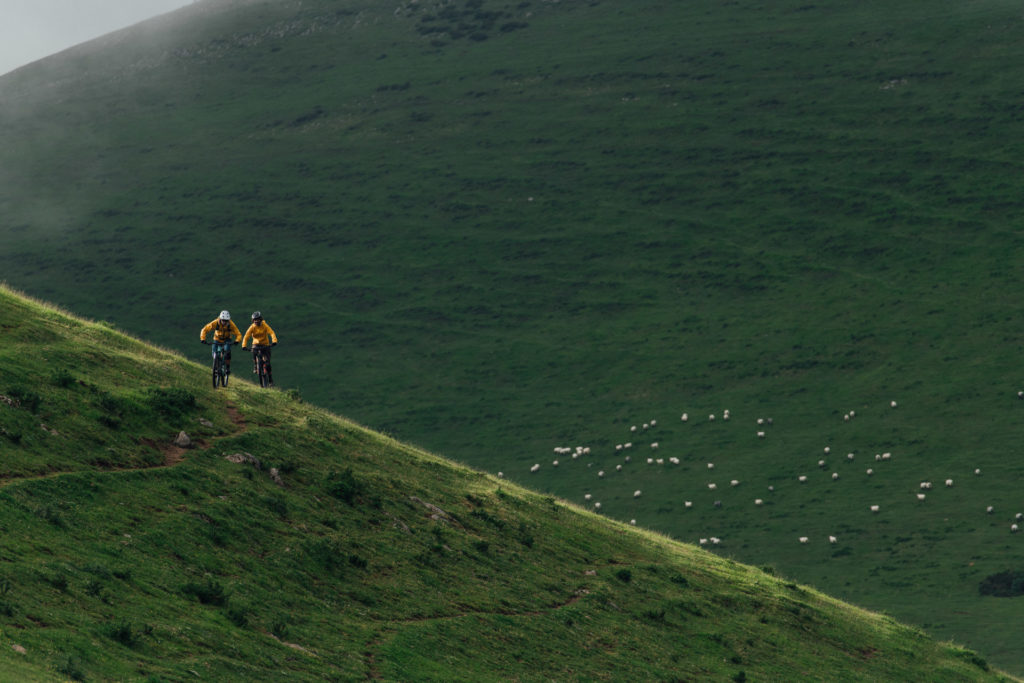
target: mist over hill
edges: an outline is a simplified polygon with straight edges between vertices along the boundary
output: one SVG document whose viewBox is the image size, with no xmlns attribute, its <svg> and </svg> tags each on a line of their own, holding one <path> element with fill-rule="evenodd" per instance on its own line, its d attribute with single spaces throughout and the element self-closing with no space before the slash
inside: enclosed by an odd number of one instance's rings
<svg viewBox="0 0 1024 683">
<path fill-rule="evenodd" d="M 977 647 L 1007 668 L 1020 671 L 1013 601 L 978 595 L 981 581 L 1024 562 L 1010 525 L 1019 511 L 1017 441 L 1019 335 L 1013 298 L 1020 287 L 1020 173 L 1019 8 L 1010 3 L 821 3 L 501 2 L 207 1 L 44 60 L 0 79 L 0 274 L 13 285 L 203 360 L 194 332 L 226 306 L 240 319 L 260 308 L 281 336 L 274 376 L 307 399 L 428 449 L 580 503 L 601 500 L 604 513 L 692 541 L 720 536 L 720 553 L 782 572 Z M 556 460 L 553 447 L 590 447 L 590 460 Z M 631 440 L 648 450 L 626 465 L 616 446 Z M 865 474 L 882 452 L 893 453 L 892 468 Z M 638 440 L 628 428 L 654 419 L 659 428 Z M 944 485 L 917 506 L 920 481 Z M 645 465 L 654 440 L 661 459 L 678 467 Z M 822 475 L 817 489 L 795 486 L 810 473 Z M 762 417 L 774 418 L 764 440 L 756 437 Z M 781 495 L 757 510 L 772 485 Z"/>
</svg>

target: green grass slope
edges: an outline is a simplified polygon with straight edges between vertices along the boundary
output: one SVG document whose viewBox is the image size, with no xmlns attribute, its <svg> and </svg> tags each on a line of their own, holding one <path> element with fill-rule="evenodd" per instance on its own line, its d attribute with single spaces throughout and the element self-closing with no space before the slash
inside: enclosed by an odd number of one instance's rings
<svg viewBox="0 0 1024 683">
<path fill-rule="evenodd" d="M 616 522 L 394 441 L 280 392 L 262 391 L 237 378 L 227 390 L 211 390 L 205 367 L 2 288 L 0 318 L 6 344 L 0 352 L 0 524 L 4 537 L 0 568 L 0 678 L 6 680 L 476 680 L 1008 680 L 977 654 L 757 569 Z M 196 446 L 181 452 L 169 444 L 184 429 Z"/>
<path fill-rule="evenodd" d="M 358 0 L 216 2 L 209 0 L 0 78 L 0 273 L 14 285 L 204 361 L 194 333 L 226 305 L 238 318 L 259 307 L 282 336 L 274 375 L 306 398 L 394 436 L 543 491 L 691 542 L 716 535 L 718 553 L 781 573 L 976 648 L 1002 667 L 1024 674 L 1016 600 L 979 595 L 985 577 L 1022 568 L 1021 537 L 1008 530 L 1023 507 L 1014 486 L 1024 472 L 1019 460 L 1016 294 L 1020 289 L 1020 11 L 1010 2 L 630 2 L 418 2 L 389 6 Z M 174 396 L 138 394 L 139 412 L 102 413 L 113 422 L 141 430 Z M 553 447 L 591 446 L 589 459 L 553 455 Z M 159 461 L 159 449 L 135 452 L 130 441 L 107 447 Z M 636 441 L 628 467 L 614 446 Z M 651 440 L 667 465 L 646 465 Z M 653 419 L 658 427 L 637 437 L 628 428 Z M 45 466 L 27 455 L 18 466 L 29 474 Z M 757 417 L 774 418 L 761 441 Z M 921 480 L 938 487 L 917 501 Z"/>
</svg>

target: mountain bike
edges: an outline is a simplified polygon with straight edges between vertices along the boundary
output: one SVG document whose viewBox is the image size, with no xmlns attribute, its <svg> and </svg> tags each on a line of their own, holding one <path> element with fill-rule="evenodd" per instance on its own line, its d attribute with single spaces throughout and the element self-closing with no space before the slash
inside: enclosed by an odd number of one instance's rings
<svg viewBox="0 0 1024 683">
<path fill-rule="evenodd" d="M 266 388 L 272 385 L 272 378 L 269 367 L 270 361 L 267 355 L 271 346 L 254 344 L 253 343 L 252 348 L 256 369 L 256 373 L 261 387 Z"/>
<path fill-rule="evenodd" d="M 212 368 L 212 383 L 214 388 L 220 386 L 224 387 L 228 386 L 229 370 L 226 359 L 227 352 L 232 343 L 230 340 L 225 342 L 213 342 L 214 346 L 214 350 Z M 204 341 L 203 344 L 209 344 L 209 342 Z"/>
</svg>

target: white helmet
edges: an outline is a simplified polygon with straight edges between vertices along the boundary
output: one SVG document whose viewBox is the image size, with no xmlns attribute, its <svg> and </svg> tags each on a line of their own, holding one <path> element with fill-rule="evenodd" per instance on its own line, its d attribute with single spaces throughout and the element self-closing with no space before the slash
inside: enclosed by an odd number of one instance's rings
<svg viewBox="0 0 1024 683">
<path fill-rule="evenodd" d="M 219 319 L 223 321 L 228 321 L 231 319 L 230 314 L 227 310 L 222 310 L 219 316 Z"/>
</svg>

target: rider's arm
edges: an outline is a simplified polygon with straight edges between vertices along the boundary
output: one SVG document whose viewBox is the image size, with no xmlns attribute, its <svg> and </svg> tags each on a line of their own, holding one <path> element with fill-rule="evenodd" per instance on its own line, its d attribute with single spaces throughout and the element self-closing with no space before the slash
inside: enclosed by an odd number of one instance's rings
<svg viewBox="0 0 1024 683">
<path fill-rule="evenodd" d="M 272 328 L 264 320 L 264 325 L 266 325 L 268 333 L 269 333 L 272 343 L 276 344 L 278 342 L 276 334 Z"/>
<path fill-rule="evenodd" d="M 248 343 L 251 336 L 252 336 L 253 327 L 251 324 L 245 333 L 243 338 L 241 342 L 241 346 L 244 350 Z"/>
<path fill-rule="evenodd" d="M 233 334 L 237 343 L 242 340 L 242 335 L 234 321 L 230 321 L 231 326 Z"/>
<path fill-rule="evenodd" d="M 216 323 L 216 320 L 208 324 L 203 327 L 200 333 L 200 341 L 203 341 L 213 328 Z"/>
</svg>

